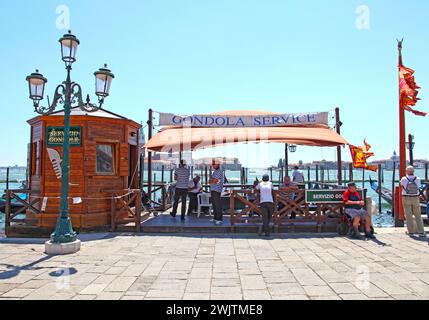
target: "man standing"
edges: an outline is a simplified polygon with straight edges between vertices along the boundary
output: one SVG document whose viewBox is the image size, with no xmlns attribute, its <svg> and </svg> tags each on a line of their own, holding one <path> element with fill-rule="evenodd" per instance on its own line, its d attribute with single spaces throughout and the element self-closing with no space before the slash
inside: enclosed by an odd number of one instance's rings
<svg viewBox="0 0 429 320">
<path fill-rule="evenodd" d="M 420 200 L 419 198 L 420 194 L 421 180 L 420 178 L 414 175 L 414 167 L 410 166 L 406 168 L 406 176 L 402 178 L 400 183 L 402 188 L 402 194 L 403 206 L 406 218 L 407 224 L 408 234 L 410 235 L 417 234 L 422 237 L 426 236 L 425 235 L 424 226 L 421 214 Z"/>
<path fill-rule="evenodd" d="M 221 203 L 221 195 L 223 190 L 224 178 L 224 174 L 220 167 L 220 162 L 217 160 L 213 160 L 212 164 L 213 172 L 209 182 L 210 183 L 211 195 L 212 202 L 214 214 L 214 221 L 217 226 L 223 224 L 223 215 Z"/>
<path fill-rule="evenodd" d="M 196 176 L 193 180 L 189 181 L 188 190 L 189 198 L 190 200 L 189 204 L 188 215 L 193 213 L 193 211 L 196 211 L 198 207 L 198 194 L 200 194 L 201 193 L 203 188 L 200 182 L 200 176 Z"/>
<path fill-rule="evenodd" d="M 305 180 L 303 172 L 300 170 L 298 166 L 295 166 L 292 174 L 293 180 L 294 183 L 297 184 L 300 189 L 304 189 L 305 187 Z"/>
<path fill-rule="evenodd" d="M 174 218 L 176 217 L 179 200 L 180 198 L 182 203 L 181 210 L 181 220 L 184 221 L 186 213 L 186 204 L 188 192 L 188 188 L 190 176 L 190 171 L 186 164 L 185 160 L 181 160 L 178 168 L 176 168 L 175 173 L 176 187 L 175 191 L 173 209 L 170 215 Z"/>
</svg>

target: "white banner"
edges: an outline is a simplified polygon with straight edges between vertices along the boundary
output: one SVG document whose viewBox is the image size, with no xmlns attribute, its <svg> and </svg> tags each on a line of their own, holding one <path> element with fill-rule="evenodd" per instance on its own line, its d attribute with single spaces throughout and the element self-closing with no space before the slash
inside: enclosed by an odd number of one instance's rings
<svg viewBox="0 0 429 320">
<path fill-rule="evenodd" d="M 159 113 L 159 126 L 173 126 L 196 127 L 229 127 L 233 128 L 242 127 L 267 127 L 290 126 L 326 125 L 328 125 L 329 112 L 320 112 L 318 113 L 281 114 L 263 115 L 257 115 L 253 116 L 245 115 L 196 115 L 186 116 L 164 113 Z"/>
</svg>

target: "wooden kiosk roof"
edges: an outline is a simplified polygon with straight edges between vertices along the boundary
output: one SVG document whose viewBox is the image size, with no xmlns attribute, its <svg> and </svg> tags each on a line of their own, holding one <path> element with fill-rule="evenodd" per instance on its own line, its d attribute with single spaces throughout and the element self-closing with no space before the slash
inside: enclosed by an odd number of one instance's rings
<svg viewBox="0 0 429 320">
<path fill-rule="evenodd" d="M 345 145 L 349 143 L 343 137 L 326 125 L 319 125 L 293 126 L 253 127 L 239 127 L 227 128 L 205 127 L 165 127 L 158 132 L 145 146 L 149 151 L 162 152 L 175 152 L 195 150 L 212 147 L 230 144 L 245 143 L 286 143 L 309 146 L 332 147 Z M 223 115 L 230 116 L 243 115 L 247 116 L 270 115 L 279 114 L 265 111 L 226 111 L 228 112 L 214 113 L 213 115 Z"/>
</svg>

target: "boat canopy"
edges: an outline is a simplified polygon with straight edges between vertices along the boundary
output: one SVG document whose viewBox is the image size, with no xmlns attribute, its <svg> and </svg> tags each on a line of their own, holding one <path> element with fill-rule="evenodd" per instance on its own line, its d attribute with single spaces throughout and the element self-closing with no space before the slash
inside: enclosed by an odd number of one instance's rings
<svg viewBox="0 0 429 320">
<path fill-rule="evenodd" d="M 199 126 L 189 125 L 180 126 L 168 125 L 163 128 L 151 139 L 146 143 L 145 148 L 150 151 L 161 152 L 176 152 L 189 151 L 231 144 L 246 143 L 284 143 L 309 146 L 332 147 L 345 145 L 349 143 L 340 135 L 326 124 L 318 122 L 314 124 L 304 121 L 303 124 L 298 123 L 290 124 L 288 122 L 257 126 L 259 125 L 248 126 L 246 121 L 246 126 L 224 126 L 220 125 L 204 126 L 204 124 L 199 124 Z M 277 117 L 278 113 L 268 113 L 264 111 L 226 111 L 228 112 L 214 113 L 211 116 L 232 116 L 235 122 L 238 115 L 245 117 L 271 116 L 278 120 L 282 117 Z M 261 123 L 261 119 L 258 119 L 257 125 Z"/>
</svg>

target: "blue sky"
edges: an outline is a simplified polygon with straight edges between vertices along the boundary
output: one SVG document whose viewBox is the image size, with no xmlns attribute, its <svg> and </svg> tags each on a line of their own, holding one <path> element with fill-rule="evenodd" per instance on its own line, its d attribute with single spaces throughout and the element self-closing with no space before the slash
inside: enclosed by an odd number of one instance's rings
<svg viewBox="0 0 429 320">
<path fill-rule="evenodd" d="M 429 43 L 427 39 L 429 3 L 419 0 L 403 2 L 390 0 L 364 1 L 331 0 L 321 1 L 192 0 L 110 1 L 102 0 L 50 1 L 19 0 L 15 1 L 0 1 L 0 32 L 2 43 L 0 54 L 1 87 L 0 165 L 25 164 L 29 127 L 26 121 L 35 116 L 28 96 L 25 77 L 37 67 L 48 78 L 47 93 L 52 96 L 55 86 L 64 79 L 65 73 L 60 58 L 58 39 L 66 30 L 58 30 L 56 8 L 61 5 L 69 6 L 71 28 L 81 41 L 78 53 L 78 61 L 74 66 L 73 78 L 83 86 L 84 91 L 92 94 L 94 90 L 93 72 L 107 62 L 116 76 L 106 108 L 138 121 L 147 121 L 147 109 L 187 114 L 235 109 L 259 109 L 282 112 L 325 111 L 340 106 L 344 124 L 342 134 L 351 143 L 360 145 L 365 137 L 372 145 L 377 159 L 389 157 L 398 144 L 398 93 L 396 37 L 404 37 L 404 64 L 416 70 L 416 79 L 421 88 L 419 109 L 429 112 Z M 239 156 L 247 166 L 275 164 L 283 153 L 283 146 L 272 145 L 263 150 L 267 156 L 262 159 L 253 155 L 262 151 L 254 146 L 243 146 L 230 150 L 221 149 L 211 150 L 208 154 Z M 429 158 L 427 136 L 428 119 L 407 115 L 407 128 L 414 134 L 416 142 L 415 157 Z M 300 147 L 297 153 L 291 156 L 291 161 L 335 159 L 335 151 L 331 149 Z M 370 29 L 356 28 L 356 7 L 364 4 L 369 9 Z M 348 149 L 343 149 L 344 159 L 350 160 Z"/>
</svg>

